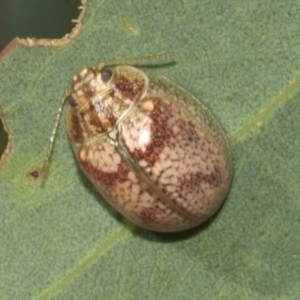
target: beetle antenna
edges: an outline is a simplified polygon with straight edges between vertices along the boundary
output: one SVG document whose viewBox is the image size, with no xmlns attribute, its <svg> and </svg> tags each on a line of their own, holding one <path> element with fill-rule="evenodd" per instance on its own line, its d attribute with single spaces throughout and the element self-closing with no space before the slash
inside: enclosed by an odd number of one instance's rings
<svg viewBox="0 0 300 300">
<path fill-rule="evenodd" d="M 37 179 L 42 177 L 43 181 L 44 181 L 47 175 L 48 168 L 50 160 L 53 150 L 54 143 L 57 135 L 57 131 L 60 123 L 62 113 L 64 105 L 66 101 L 71 94 L 70 90 L 63 95 L 58 111 L 54 125 L 52 131 L 48 148 L 47 147 L 47 152 L 42 166 L 41 169 L 38 169 L 31 172 L 31 176 Z"/>
<path fill-rule="evenodd" d="M 97 68 L 99 70 L 100 70 L 107 66 L 117 65 L 132 64 L 140 62 L 157 60 L 166 59 L 174 56 L 176 54 L 173 52 L 167 52 L 169 53 L 164 53 L 155 55 L 140 57 L 128 58 L 122 59 L 118 59 L 105 62 L 100 64 Z"/>
</svg>

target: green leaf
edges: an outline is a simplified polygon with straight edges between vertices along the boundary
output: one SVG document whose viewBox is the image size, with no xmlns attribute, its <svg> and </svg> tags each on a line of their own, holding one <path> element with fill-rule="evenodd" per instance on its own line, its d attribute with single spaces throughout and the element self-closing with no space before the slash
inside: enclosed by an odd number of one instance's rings
<svg viewBox="0 0 300 300">
<path fill-rule="evenodd" d="M 54 46 L 38 46 L 26 47 L 18 41 L 13 42 L 2 54 L 0 69 L 0 103 L 2 116 L 10 135 L 10 146 L 0 165 L 0 299 L 288 299 L 300 299 L 300 186 L 299 182 L 300 166 L 300 55 L 300 2 L 295 0 L 278 1 L 198 1 L 138 1 L 103 1 L 89 0 L 81 30 L 67 43 L 54 42 Z M 120 217 L 102 198 L 79 170 L 69 145 L 64 121 L 60 127 L 47 180 L 43 186 L 29 177 L 27 172 L 42 164 L 60 99 L 65 90 L 69 89 L 72 76 L 79 69 L 113 59 L 157 54 L 170 51 L 176 52 L 176 64 L 153 67 L 144 70 L 150 74 L 163 74 L 203 100 L 220 120 L 227 132 L 231 143 L 235 165 L 235 173 L 231 191 L 223 207 L 208 223 L 193 230 L 175 234 L 158 234 L 137 228 Z"/>
</svg>

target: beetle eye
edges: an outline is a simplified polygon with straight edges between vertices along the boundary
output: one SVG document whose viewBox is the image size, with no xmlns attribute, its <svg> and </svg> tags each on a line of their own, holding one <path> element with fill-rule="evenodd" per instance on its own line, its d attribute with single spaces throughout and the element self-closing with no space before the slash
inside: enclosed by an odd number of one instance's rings
<svg viewBox="0 0 300 300">
<path fill-rule="evenodd" d="M 112 76 L 112 71 L 108 69 L 101 71 L 101 78 L 104 83 L 108 83 Z"/>
<path fill-rule="evenodd" d="M 70 106 L 75 107 L 79 104 L 77 102 L 72 96 L 70 97 L 69 97 L 68 101 Z"/>
</svg>

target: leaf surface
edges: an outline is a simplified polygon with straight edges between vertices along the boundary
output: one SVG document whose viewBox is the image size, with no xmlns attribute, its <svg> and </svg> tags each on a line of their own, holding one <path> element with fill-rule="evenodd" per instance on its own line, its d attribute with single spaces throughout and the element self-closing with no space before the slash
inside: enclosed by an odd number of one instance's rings
<svg viewBox="0 0 300 300">
<path fill-rule="evenodd" d="M 300 150 L 299 130 L 300 126 L 300 34 L 300 2 L 293 0 L 283 1 L 171 1 L 105 1 L 89 0 L 80 31 L 69 42 L 58 45 L 27 47 L 16 41 L 2 53 L 0 68 L 0 99 L 1 115 L 10 134 L 10 146 L 0 165 L 0 291 L 2 299 L 261 299 L 300 299 L 300 213 Z M 72 75 L 81 68 L 116 58 L 137 57 L 170 51 L 176 52 L 176 64 L 152 66 L 144 69 L 149 75 L 160 74 L 165 75 L 205 102 L 222 123 L 229 137 L 235 163 L 235 174 L 230 194 L 220 211 L 206 224 L 190 231 L 174 234 L 158 234 L 137 228 L 120 217 L 102 198 L 79 170 L 69 145 L 64 120 L 60 127 L 47 180 L 44 186 L 31 180 L 27 172 L 42 164 L 61 96 L 69 89 Z"/>
</svg>

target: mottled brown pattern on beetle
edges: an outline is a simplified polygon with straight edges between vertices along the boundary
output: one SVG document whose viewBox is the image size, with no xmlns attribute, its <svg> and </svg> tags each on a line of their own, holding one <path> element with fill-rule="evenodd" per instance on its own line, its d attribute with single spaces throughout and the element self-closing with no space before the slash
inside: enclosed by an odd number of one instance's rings
<svg viewBox="0 0 300 300">
<path fill-rule="evenodd" d="M 79 140 L 83 139 L 83 134 L 82 129 L 80 123 L 81 123 L 77 114 L 76 113 L 72 113 L 71 115 L 72 131 L 72 136 L 74 140 Z"/>
<path fill-rule="evenodd" d="M 133 99 L 134 99 L 136 95 L 140 93 L 143 89 L 144 88 L 144 84 L 137 81 L 138 80 L 131 81 L 127 78 L 121 75 L 116 83 L 116 88 L 126 97 L 127 97 L 132 100 Z"/>
<path fill-rule="evenodd" d="M 113 113 L 113 110 L 111 106 L 107 108 L 105 112 L 105 116 L 107 120 L 109 120 L 111 125 L 114 125 L 116 122 L 117 121 Z"/>
<path fill-rule="evenodd" d="M 94 105 L 90 105 L 88 115 L 89 113 L 90 119 L 90 124 L 100 129 L 101 129 L 101 131 L 103 130 L 103 126 L 101 121 L 97 113 L 96 112 Z"/>
<path fill-rule="evenodd" d="M 117 172 L 103 172 L 96 167 L 95 167 L 88 161 L 83 161 L 79 160 L 80 163 L 84 170 L 94 179 L 102 185 L 106 187 L 106 188 L 111 187 L 113 187 L 117 182 L 121 182 L 120 183 L 124 182 L 129 179 L 128 178 L 129 169 L 126 163 L 125 162 L 121 162 L 118 166 L 118 168 Z"/>
<path fill-rule="evenodd" d="M 143 222 L 143 223 L 147 224 L 151 224 L 155 223 L 156 219 L 157 210 L 154 208 L 148 207 L 144 207 L 141 212 L 140 212 L 138 216 Z"/>
<path fill-rule="evenodd" d="M 73 91 L 74 89 L 74 88 L 78 83 L 80 84 L 80 88 L 79 89 L 83 92 L 85 97 L 87 98 L 91 98 L 95 93 L 95 91 L 94 87 L 91 86 L 89 82 L 83 82 L 85 78 L 91 74 L 93 74 L 95 78 L 97 71 L 93 68 L 88 68 L 86 73 L 83 76 L 79 73 L 76 80 L 73 80 L 72 85 Z"/>
<path fill-rule="evenodd" d="M 222 182 L 222 178 L 221 173 L 218 167 L 214 166 L 214 167 L 213 171 L 209 174 L 205 175 L 201 172 L 200 171 L 196 173 L 193 174 L 189 173 L 184 175 L 179 178 L 179 190 L 185 195 L 189 193 L 194 193 L 199 191 L 203 185 L 204 184 L 208 184 L 213 187 L 217 188 Z"/>
<path fill-rule="evenodd" d="M 169 141 L 171 136 L 171 132 L 168 127 L 165 123 L 167 116 L 170 112 L 166 106 L 161 103 L 162 100 L 159 98 L 153 98 L 149 100 L 153 100 L 154 108 L 151 114 L 152 123 L 151 126 L 151 143 L 147 146 L 145 151 L 140 150 L 135 148 L 133 155 L 137 160 L 142 160 L 142 159 L 147 161 L 149 166 L 152 167 L 155 163 L 162 150 Z"/>
<path fill-rule="evenodd" d="M 186 131 L 189 133 L 188 136 L 189 139 L 194 139 L 191 137 L 197 137 L 198 140 L 199 138 L 199 137 L 196 130 L 195 125 L 194 123 L 193 125 L 193 123 L 189 121 L 189 122 L 186 123 L 187 126 L 183 125 Z M 184 123 L 185 125 L 185 122 Z"/>
<path fill-rule="evenodd" d="M 91 129 L 92 129 L 89 125 L 86 120 L 86 115 L 89 113 L 86 111 L 83 111 L 79 112 L 80 119 L 79 120 L 79 121 L 81 125 L 82 129 L 82 130 L 86 135 L 88 137 L 93 136 L 93 133 Z"/>
<path fill-rule="evenodd" d="M 92 98 L 90 97 L 94 96 L 95 92 L 95 89 L 88 83 L 84 83 L 81 88 L 86 98 Z"/>
</svg>

